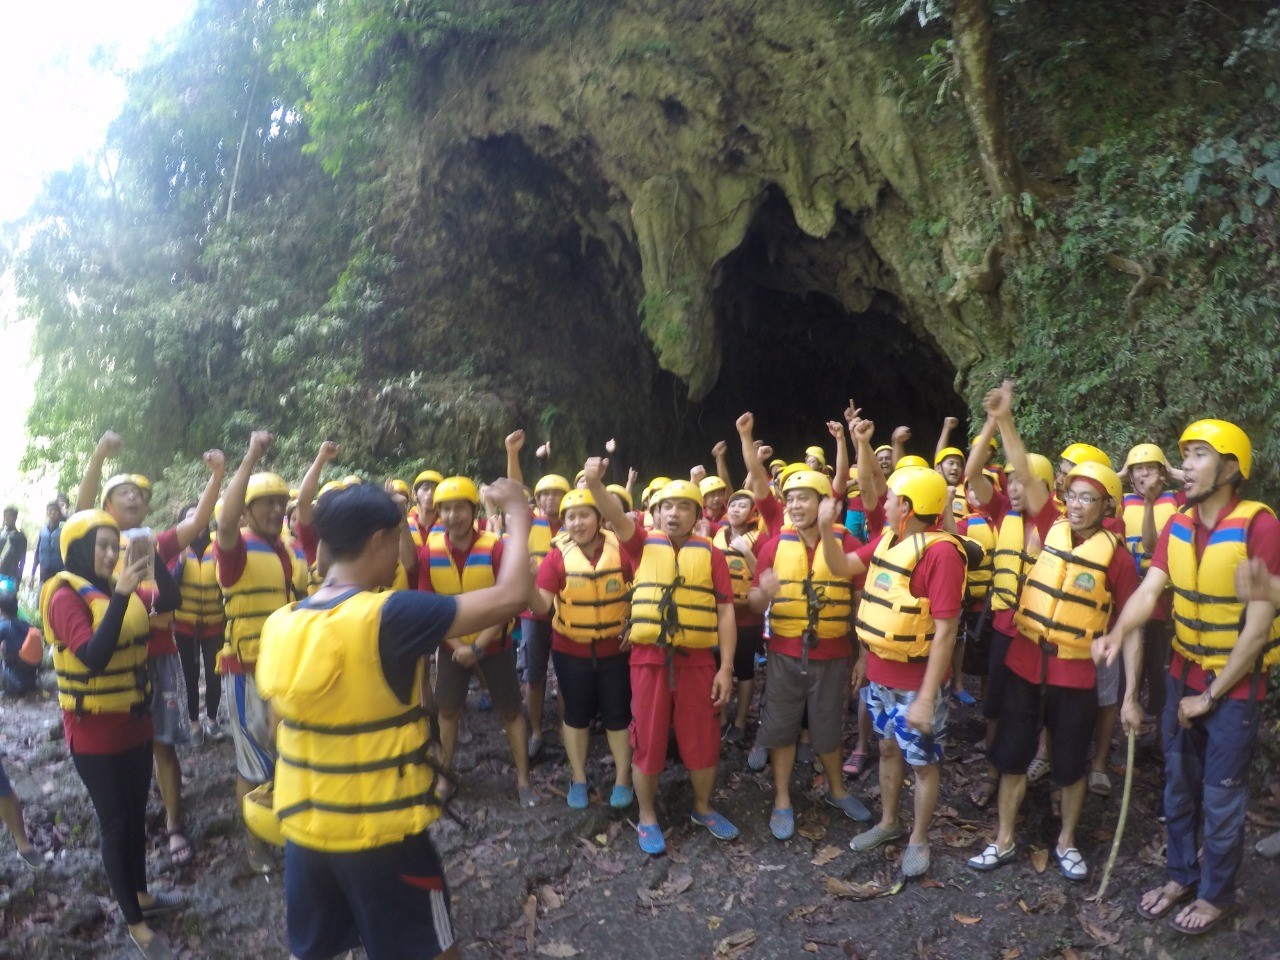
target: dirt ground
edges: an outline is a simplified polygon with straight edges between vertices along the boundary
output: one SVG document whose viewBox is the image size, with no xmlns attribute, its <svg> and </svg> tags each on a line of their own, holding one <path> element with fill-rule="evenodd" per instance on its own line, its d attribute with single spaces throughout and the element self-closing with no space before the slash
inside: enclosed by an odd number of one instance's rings
<svg viewBox="0 0 1280 960">
<path fill-rule="evenodd" d="M 1162 876 L 1163 828 L 1154 819 L 1156 767 L 1141 746 L 1129 823 L 1105 903 L 1089 903 L 1111 844 L 1119 809 L 1124 756 L 1117 741 L 1112 753 L 1115 791 L 1110 799 L 1088 798 L 1079 837 L 1094 876 L 1084 885 L 1065 881 L 1047 856 L 1056 832 L 1047 786 L 1029 791 L 1018 833 L 1022 857 L 992 874 L 977 874 L 963 864 L 992 834 L 995 813 L 976 810 L 966 798 L 984 764 L 972 746 L 983 729 L 975 708 L 955 708 L 929 876 L 896 892 L 869 900 L 855 900 L 893 882 L 901 846 L 857 855 L 846 844 L 860 827 L 821 803 L 820 779 L 793 790 L 798 821 L 796 838 L 781 844 L 769 835 L 770 772 L 751 773 L 740 748 L 725 748 L 716 806 L 743 830 L 740 840 L 722 844 L 688 821 L 691 794 L 687 776 L 673 762 L 664 778 L 660 813 L 670 853 L 653 859 L 639 852 L 630 819 L 612 814 L 606 803 L 612 773 L 602 736 L 592 739 L 592 807 L 572 812 L 563 803 L 569 775 L 554 731 L 532 774 L 544 802 L 534 809 L 517 808 L 512 769 L 496 716 L 474 711 L 474 693 L 467 720 L 475 741 L 458 752 L 464 784 L 456 807 L 468 826 L 442 821 L 432 829 L 449 871 L 455 928 L 468 958 L 785 958 L 812 957 L 910 960 L 1148 958 L 1280 958 L 1280 867 L 1252 853 L 1274 810 L 1257 804 L 1249 826 L 1238 910 L 1230 921 L 1202 940 L 1186 940 L 1163 923 L 1146 923 L 1133 911 L 1137 895 Z M 46 866 L 34 872 L 14 857 L 8 836 L 0 838 L 0 958 L 124 960 L 135 955 L 105 882 L 89 800 L 67 757 L 56 703 L 48 697 L 0 702 L 0 748 Z M 149 865 L 155 888 L 178 888 L 189 898 L 186 911 L 159 924 L 182 958 L 286 958 L 281 876 L 262 879 L 247 870 L 232 784 L 232 746 L 227 739 L 182 752 L 189 833 L 196 849 L 194 865 L 170 871 L 158 795 L 151 800 Z M 879 793 L 874 765 L 852 788 L 878 814 Z"/>
</svg>

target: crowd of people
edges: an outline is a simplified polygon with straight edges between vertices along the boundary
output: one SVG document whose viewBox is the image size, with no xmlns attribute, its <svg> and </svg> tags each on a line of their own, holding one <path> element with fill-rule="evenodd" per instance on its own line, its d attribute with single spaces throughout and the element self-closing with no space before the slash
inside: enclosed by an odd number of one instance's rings
<svg viewBox="0 0 1280 960">
<path fill-rule="evenodd" d="M 1249 437 L 1228 420 L 1196 420 L 1179 436 L 1180 469 L 1152 442 L 1132 447 L 1118 472 L 1106 452 L 1081 437 L 1053 460 L 1027 450 L 1015 426 L 1013 385 L 1007 381 L 986 394 L 983 425 L 965 449 L 951 443 L 959 421 L 945 420 L 931 461 L 906 452 L 910 429 L 873 448 L 875 425 L 852 403 L 799 461 L 777 459 L 746 412 L 736 422 L 743 470 L 735 477 L 725 442 L 712 448 L 715 470 L 610 484 L 614 441 L 570 478 L 548 471 L 525 487 L 523 430 L 506 436 L 507 477 L 488 484 L 426 468 L 410 481 L 321 480 L 341 452 L 325 441 L 297 488 L 260 466 L 274 439 L 258 431 L 228 480 L 222 451 L 207 451 L 208 483 L 164 533 L 147 528 L 151 483 L 136 473 L 100 478 L 124 443 L 108 432 L 91 457 L 71 516 L 57 525 L 57 559 L 39 553 L 41 622 L 53 656 L 68 748 L 98 817 L 104 870 L 134 941 L 146 958 L 172 955 L 149 921 L 183 907 L 176 894 L 147 892 L 144 809 L 153 774 L 164 802 L 172 863 L 189 862 L 178 746 L 220 733 L 219 701 L 226 703 L 250 866 L 271 873 L 282 844 L 290 951 L 301 960 L 329 957 L 362 943 L 371 957 L 457 956 L 442 865 L 428 834 L 455 794 L 452 757 L 467 736 L 463 709 L 473 682 L 502 720 L 521 806 L 543 803 L 528 775 L 547 735 L 548 673 L 554 671 L 570 809 L 593 804 L 587 761 L 592 727 L 604 731 L 615 779 L 595 801 L 635 815 L 637 846 L 648 855 L 664 854 L 668 834 L 658 818 L 660 782 L 672 741 L 692 787 L 691 822 L 727 843 L 740 831 L 714 804 L 721 751 L 746 748 L 749 768 L 771 770 L 772 800 L 761 816 L 779 842 L 794 836 L 793 771 L 810 762 L 822 775 L 824 803 L 863 827 L 849 842 L 855 852 L 906 841 L 899 863 L 905 878 L 926 875 L 952 711 L 981 701 L 988 772 L 967 798 L 980 809 L 995 803 L 993 839 L 967 866 L 990 872 L 1020 857 L 1016 818 L 1029 784 L 1049 778 L 1061 827 L 1052 854 L 1063 877 L 1082 882 L 1092 873 L 1075 837 L 1086 795 L 1112 792 L 1107 762 L 1117 720 L 1132 733 L 1154 716 L 1164 778 L 1158 813 L 1169 833 L 1166 878 L 1141 895 L 1137 912 L 1193 937 L 1213 929 L 1230 910 L 1243 857 L 1248 778 L 1270 666 L 1280 660 L 1280 524 L 1269 507 L 1241 497 L 1253 467 Z M 5 670 L 34 630 L 0 594 Z M 1 770 L 0 808 L 28 862 L 39 863 Z M 854 794 L 878 741 L 879 815 Z M 909 769 L 913 786 L 909 818 L 900 804 Z M 1280 838 L 1267 838 L 1258 852 L 1280 854 Z"/>
</svg>

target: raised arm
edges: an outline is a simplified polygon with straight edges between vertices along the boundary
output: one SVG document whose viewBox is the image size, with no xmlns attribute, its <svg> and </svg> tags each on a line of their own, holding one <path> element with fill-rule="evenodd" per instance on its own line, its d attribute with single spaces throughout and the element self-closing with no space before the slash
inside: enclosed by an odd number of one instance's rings
<svg viewBox="0 0 1280 960">
<path fill-rule="evenodd" d="M 506 454 L 506 476 L 519 483 L 523 483 L 523 474 L 520 462 L 519 455 L 525 443 L 525 434 L 523 429 L 517 429 L 506 437 L 504 443 Z"/>
<path fill-rule="evenodd" d="M 834 526 L 839 514 L 843 513 L 843 506 L 833 498 L 824 498 L 819 509 L 818 521 L 824 557 L 832 573 L 838 577 L 850 580 L 866 571 L 866 567 L 855 553 L 846 553 L 841 542 L 835 537 Z"/>
<path fill-rule="evenodd" d="M 311 525 L 314 518 L 314 502 L 323 468 L 340 455 L 340 448 L 337 443 L 325 440 L 320 446 L 317 454 L 305 475 L 299 488 L 296 517 L 300 525 Z"/>
<path fill-rule="evenodd" d="M 712 452 L 715 463 L 717 476 L 724 482 L 728 490 L 733 491 L 736 487 L 733 482 L 727 462 L 727 443 L 722 440 L 713 445 Z"/>
<path fill-rule="evenodd" d="M 636 528 L 634 520 L 623 509 L 619 502 L 606 489 L 603 479 L 610 463 L 607 458 L 591 457 L 585 463 L 583 469 L 587 486 L 603 519 L 611 525 L 618 538 L 620 543 L 627 543 L 635 536 Z"/>
<path fill-rule="evenodd" d="M 845 498 L 848 486 L 849 464 L 849 454 L 845 434 L 845 425 L 836 421 L 829 421 L 827 425 L 828 431 L 835 440 L 836 452 L 832 485 L 836 498 L 843 502 Z"/>
<path fill-rule="evenodd" d="M 857 447 L 856 460 L 859 485 L 864 504 L 869 512 L 879 503 L 887 488 L 887 482 L 882 468 L 871 446 L 875 425 L 873 421 L 856 417 L 849 423 L 849 431 Z"/>
<path fill-rule="evenodd" d="M 96 501 L 101 484 L 103 464 L 107 458 L 117 456 L 124 450 L 124 443 L 120 436 L 113 431 L 107 430 L 100 439 L 91 458 L 77 493 L 75 512 L 90 509 L 96 506 Z"/>
<path fill-rule="evenodd" d="M 1013 380 L 1006 379 L 1000 387 L 994 389 L 987 394 L 984 403 L 988 414 L 996 419 L 1008 461 L 1024 487 L 1023 498 L 1027 517 L 1039 513 L 1049 496 L 1049 491 L 1039 484 L 1031 470 L 1026 449 L 1017 431 L 1012 413 L 1013 397 Z"/>
<path fill-rule="evenodd" d="M 184 550 L 207 528 L 214 511 L 225 472 L 225 458 L 222 450 L 212 449 L 204 453 L 203 459 L 210 472 L 209 478 L 197 504 L 193 517 L 180 519 L 175 528 L 179 547 Z"/>
<path fill-rule="evenodd" d="M 234 549 L 240 540 L 239 520 L 244 510 L 248 481 L 256 466 L 274 443 L 274 436 L 266 431 L 254 431 L 251 436 L 249 447 L 236 472 L 231 479 L 223 496 L 222 518 L 231 518 L 232 522 L 219 522 L 217 529 L 217 544 L 220 549 L 227 551 Z"/>
<path fill-rule="evenodd" d="M 905 444 L 912 438 L 912 430 L 903 424 L 895 428 L 891 436 L 891 445 L 893 454 L 895 469 L 897 463 L 905 454 Z"/>
<path fill-rule="evenodd" d="M 958 418 L 949 416 L 944 419 L 935 449 L 934 459 L 936 460 L 938 455 L 942 450 L 951 445 L 950 440 L 951 434 L 959 424 Z"/>
<path fill-rule="evenodd" d="M 970 448 L 966 462 L 965 473 L 965 480 L 967 491 L 972 492 L 978 504 L 987 504 L 994 494 L 994 487 L 984 471 L 990 444 L 998 428 L 995 418 L 988 415 L 980 432 Z"/>
<path fill-rule="evenodd" d="M 758 500 L 769 495 L 769 476 L 759 456 L 759 449 L 753 437 L 754 425 L 754 415 L 747 411 L 737 419 L 736 424 L 740 440 L 742 457 L 747 470 L 747 476 L 744 489 L 749 490 Z"/>
</svg>

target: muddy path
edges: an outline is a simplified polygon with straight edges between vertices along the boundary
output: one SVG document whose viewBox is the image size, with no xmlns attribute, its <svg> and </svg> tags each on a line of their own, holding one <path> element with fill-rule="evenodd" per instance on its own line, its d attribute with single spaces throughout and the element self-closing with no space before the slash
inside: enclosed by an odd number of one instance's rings
<svg viewBox="0 0 1280 960">
<path fill-rule="evenodd" d="M 893 881 L 901 846 L 858 855 L 846 846 L 859 827 L 822 803 L 819 779 L 794 789 L 798 834 L 781 844 L 768 833 L 771 775 L 747 770 L 745 750 L 725 748 L 716 805 L 743 830 L 740 840 L 724 845 L 687 820 L 691 794 L 686 774 L 672 764 L 664 778 L 661 814 L 670 853 L 654 860 L 638 851 L 631 823 L 606 807 L 612 772 L 602 737 L 592 737 L 592 807 L 573 812 L 563 804 L 569 776 L 554 732 L 532 774 L 544 804 L 527 811 L 516 806 L 513 776 L 497 717 L 475 711 L 474 693 L 467 720 L 475 740 L 458 751 L 465 786 L 456 805 L 468 827 L 442 821 L 432 828 L 448 869 L 456 925 L 466 958 L 561 957 L 673 960 L 677 958 L 893 958 L 899 960 L 1150 958 L 1280 958 L 1280 865 L 1258 858 L 1251 845 L 1268 831 L 1251 821 L 1241 882 L 1241 907 L 1228 923 L 1200 942 L 1139 918 L 1133 909 L 1138 893 L 1162 877 L 1163 829 L 1154 819 L 1155 764 L 1141 747 L 1129 825 L 1105 904 L 1086 903 L 1106 859 L 1119 810 L 1124 755 L 1113 746 L 1113 797 L 1087 799 L 1079 838 L 1095 878 L 1080 886 L 1063 879 L 1047 855 L 1057 831 L 1047 785 L 1030 789 L 1018 832 L 1022 856 L 993 874 L 976 874 L 963 864 L 993 833 L 994 813 L 976 810 L 966 797 L 983 766 L 982 756 L 968 745 L 980 738 L 981 718 L 972 707 L 955 710 L 928 877 L 886 897 L 856 900 Z M 0 702 L 0 750 L 24 806 L 31 836 L 48 861 L 34 872 L 15 858 L 9 837 L 0 837 L 0 958 L 125 960 L 136 955 L 107 891 L 89 801 L 67 757 L 56 704 L 47 698 Z M 241 827 L 233 802 L 230 740 L 184 750 L 185 795 L 195 862 L 179 871 L 169 870 L 159 796 L 150 801 L 149 874 L 158 888 L 179 888 L 190 900 L 185 912 L 159 924 L 183 958 L 286 958 L 281 878 L 254 877 L 244 863 Z M 875 764 L 852 788 L 878 813 Z M 798 764 L 796 778 L 812 776 Z"/>
</svg>

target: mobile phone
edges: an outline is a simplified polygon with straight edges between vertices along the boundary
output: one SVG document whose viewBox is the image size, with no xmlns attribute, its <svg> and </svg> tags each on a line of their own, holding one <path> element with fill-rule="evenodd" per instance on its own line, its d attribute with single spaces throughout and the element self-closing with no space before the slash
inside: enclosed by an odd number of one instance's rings
<svg viewBox="0 0 1280 960">
<path fill-rule="evenodd" d="M 153 531 L 148 527 L 131 529 L 123 532 L 128 544 L 125 562 L 125 566 L 130 566 L 144 558 L 150 559 L 154 555 L 155 543 Z"/>
</svg>

